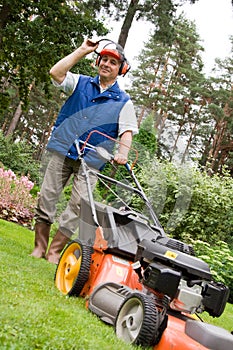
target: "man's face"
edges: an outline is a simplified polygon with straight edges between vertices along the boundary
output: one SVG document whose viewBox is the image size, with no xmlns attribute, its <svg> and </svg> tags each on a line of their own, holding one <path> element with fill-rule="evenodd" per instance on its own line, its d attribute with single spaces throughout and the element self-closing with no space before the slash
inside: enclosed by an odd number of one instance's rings
<svg viewBox="0 0 233 350">
<path fill-rule="evenodd" d="M 114 81 L 118 75 L 119 70 L 121 63 L 121 62 L 112 56 L 108 55 L 104 55 L 101 59 L 100 61 L 99 68 L 99 75 L 107 80 L 112 81 Z"/>
</svg>

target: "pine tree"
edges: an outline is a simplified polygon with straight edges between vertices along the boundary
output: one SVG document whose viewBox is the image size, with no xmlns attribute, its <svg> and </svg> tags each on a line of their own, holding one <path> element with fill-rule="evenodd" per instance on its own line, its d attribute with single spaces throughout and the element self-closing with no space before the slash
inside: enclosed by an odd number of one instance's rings
<svg viewBox="0 0 233 350">
<path fill-rule="evenodd" d="M 233 60 L 232 56 L 233 50 L 233 37 L 231 37 L 232 46 L 231 57 L 221 60 L 216 58 L 216 66 L 213 70 L 213 76 L 210 80 L 209 89 L 211 98 L 209 99 L 208 108 L 213 120 L 211 133 L 202 156 L 201 164 L 209 167 L 212 172 L 222 172 L 225 166 L 227 165 L 233 175 L 233 106 L 233 82 L 232 78 L 233 74 Z"/>
<path fill-rule="evenodd" d="M 195 25 L 181 16 L 177 20 L 174 27 L 172 45 L 166 45 L 159 40 L 156 35 L 152 35 L 138 59 L 141 62 L 137 70 L 133 72 L 134 78 L 133 85 L 130 93 L 137 105 L 140 106 L 140 112 L 145 115 L 153 113 L 154 117 L 154 127 L 157 131 L 160 147 L 159 154 L 171 159 L 175 156 L 178 143 L 182 140 L 185 155 L 189 153 L 191 149 L 196 147 L 196 137 L 200 130 L 199 126 L 202 116 L 201 111 L 204 107 L 203 103 L 205 92 L 205 88 L 206 80 L 202 72 L 203 65 L 200 54 L 203 49 L 199 43 L 200 38 L 196 32 Z M 143 116 L 139 112 L 140 120 Z"/>
</svg>

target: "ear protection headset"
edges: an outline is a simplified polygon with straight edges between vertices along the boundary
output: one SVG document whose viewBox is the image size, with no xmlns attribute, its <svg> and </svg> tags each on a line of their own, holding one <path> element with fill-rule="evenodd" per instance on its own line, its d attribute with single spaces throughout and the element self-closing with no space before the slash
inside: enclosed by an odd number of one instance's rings
<svg viewBox="0 0 233 350">
<path fill-rule="evenodd" d="M 104 45 L 100 51 L 101 52 L 98 52 L 94 51 L 97 53 L 96 66 L 99 66 L 101 60 L 104 55 L 108 55 L 112 56 L 118 60 L 122 61 L 119 69 L 118 75 L 122 75 L 124 76 L 127 74 L 131 67 L 124 54 L 123 48 L 118 44 L 108 39 L 102 39 L 98 41 L 100 42 L 103 41 L 107 41 L 107 44 Z"/>
</svg>

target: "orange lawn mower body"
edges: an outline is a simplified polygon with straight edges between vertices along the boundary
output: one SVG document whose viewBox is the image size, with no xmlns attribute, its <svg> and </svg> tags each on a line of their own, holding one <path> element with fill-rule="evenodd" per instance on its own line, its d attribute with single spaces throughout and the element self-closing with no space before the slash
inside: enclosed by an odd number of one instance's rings
<svg viewBox="0 0 233 350">
<path fill-rule="evenodd" d="M 96 176 L 100 179 L 113 185 L 121 187 L 142 198 L 150 214 L 150 219 L 131 208 L 116 208 L 110 205 L 95 202 L 89 187 L 89 201 L 83 199 L 81 203 L 81 209 L 79 231 L 79 237 L 68 244 L 62 254 L 55 275 L 55 283 L 57 287 L 64 295 L 73 296 L 78 296 L 86 298 L 86 305 L 89 310 L 99 316 L 104 322 L 113 326 L 118 337 L 128 343 L 144 346 L 152 346 L 154 350 L 203 350 L 207 349 L 218 350 L 231 350 L 233 345 L 233 336 L 225 330 L 202 322 L 196 314 L 206 311 L 214 317 L 219 317 L 224 310 L 229 293 L 228 287 L 213 280 L 208 265 L 203 261 L 195 257 L 192 247 L 184 243 L 168 237 L 164 232 L 154 212 L 152 207 L 128 163 L 126 169 L 133 180 L 134 186 L 129 185 L 97 172 Z M 82 167 L 88 183 L 89 172 L 94 172 L 87 167 L 85 160 L 81 158 Z M 102 150 L 94 149 L 103 156 Z"/>
</svg>

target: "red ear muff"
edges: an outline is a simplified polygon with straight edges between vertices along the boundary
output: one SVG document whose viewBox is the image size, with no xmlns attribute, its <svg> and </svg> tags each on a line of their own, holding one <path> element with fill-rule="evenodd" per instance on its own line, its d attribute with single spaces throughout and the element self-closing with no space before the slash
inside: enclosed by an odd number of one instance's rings
<svg viewBox="0 0 233 350">
<path fill-rule="evenodd" d="M 123 76 L 127 74 L 131 67 L 127 61 L 125 58 L 121 65 L 119 69 L 118 75 L 123 75 Z M 96 66 L 99 66 L 100 62 L 102 57 L 99 55 L 98 54 L 96 61 Z"/>
<path fill-rule="evenodd" d="M 96 59 L 96 64 L 95 62 L 96 66 L 99 66 L 101 58 L 101 57 L 99 54 Z"/>
<path fill-rule="evenodd" d="M 127 61 L 128 60 L 124 60 L 121 65 L 119 70 L 118 75 L 122 75 L 125 76 L 127 74 L 131 67 Z"/>
</svg>

